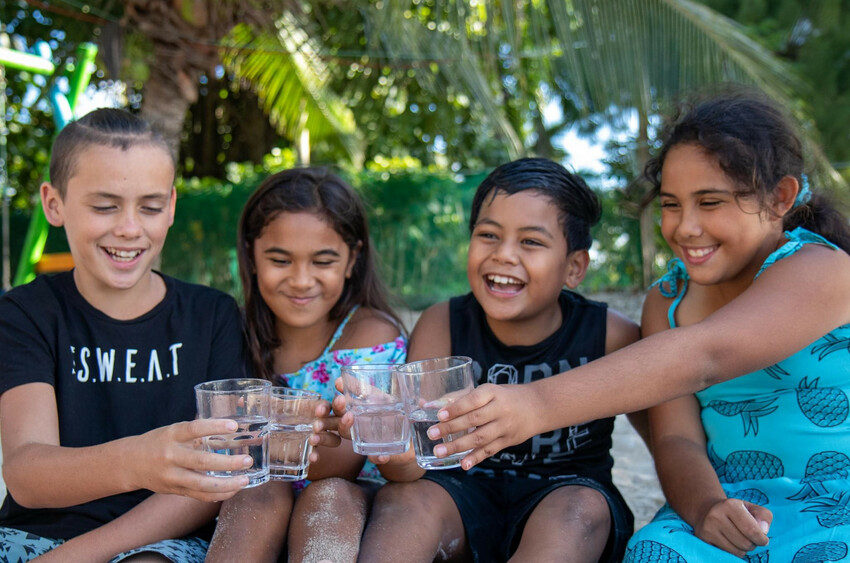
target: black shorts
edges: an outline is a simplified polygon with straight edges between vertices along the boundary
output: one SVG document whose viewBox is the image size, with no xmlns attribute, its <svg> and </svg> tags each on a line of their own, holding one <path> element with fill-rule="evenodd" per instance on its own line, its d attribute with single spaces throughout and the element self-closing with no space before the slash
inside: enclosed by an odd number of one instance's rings
<svg viewBox="0 0 850 563">
<path fill-rule="evenodd" d="M 611 482 L 604 483 L 590 478 L 572 475 L 551 477 L 511 475 L 504 472 L 495 472 L 474 468 L 467 472 L 460 469 L 429 471 L 421 478 L 435 482 L 447 491 L 454 501 L 460 513 L 466 534 L 467 543 L 476 563 L 492 563 L 508 560 L 518 546 L 524 526 L 532 511 L 543 498 L 555 489 L 565 486 L 584 486 L 599 491 L 607 501 L 611 514 L 611 528 L 604 551 L 599 561 L 604 563 L 621 561 L 627 542 L 633 532 L 633 516 L 624 499 Z"/>
</svg>

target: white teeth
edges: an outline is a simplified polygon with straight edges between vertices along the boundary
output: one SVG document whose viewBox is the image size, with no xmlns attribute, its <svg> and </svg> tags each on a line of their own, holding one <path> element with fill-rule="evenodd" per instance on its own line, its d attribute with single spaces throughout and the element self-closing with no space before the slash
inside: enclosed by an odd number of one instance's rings
<svg viewBox="0 0 850 563">
<path fill-rule="evenodd" d="M 136 258 L 141 252 L 141 250 L 125 250 L 110 248 L 106 248 L 106 251 L 114 258 L 120 261 L 129 261 Z"/>
<path fill-rule="evenodd" d="M 696 258 L 703 257 L 711 253 L 714 249 L 714 247 L 704 249 L 688 249 L 688 255 Z"/>
<path fill-rule="evenodd" d="M 514 278 L 505 276 L 489 274 L 487 277 L 488 280 L 498 284 L 509 284 L 516 285 L 524 283 Z"/>
</svg>

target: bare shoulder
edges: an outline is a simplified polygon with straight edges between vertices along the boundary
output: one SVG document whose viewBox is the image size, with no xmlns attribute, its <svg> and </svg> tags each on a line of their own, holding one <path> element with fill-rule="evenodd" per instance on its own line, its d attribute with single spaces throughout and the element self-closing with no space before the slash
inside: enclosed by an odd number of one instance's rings
<svg viewBox="0 0 850 563">
<path fill-rule="evenodd" d="M 350 349 L 370 347 L 391 342 L 401 335 L 400 327 L 396 325 L 392 319 L 380 311 L 360 306 L 346 326 L 341 337 L 334 348 L 339 349 Z"/>
<path fill-rule="evenodd" d="M 605 353 L 607 354 L 633 343 L 640 339 L 640 330 L 638 325 L 623 314 L 616 310 L 609 308 L 607 312 Z"/>
<path fill-rule="evenodd" d="M 822 245 L 810 244 L 791 255 L 777 261 L 763 271 L 753 284 L 752 288 L 767 293 L 772 292 L 783 293 L 783 302 L 790 304 L 796 299 L 811 301 L 814 296 L 823 302 L 829 302 L 831 307 L 845 307 L 843 323 L 850 322 L 850 302 L 846 298 L 846 289 L 850 283 L 850 256 L 842 250 L 836 250 Z"/>
<path fill-rule="evenodd" d="M 450 318 L 449 303 L 445 301 L 431 306 L 422 313 L 411 334 L 408 359 L 416 360 L 451 355 Z"/>
<path fill-rule="evenodd" d="M 669 328 L 668 314 L 672 301 L 670 298 L 664 297 L 658 287 L 652 287 L 648 292 L 643 305 L 641 321 L 641 336 L 645 337 Z"/>
</svg>

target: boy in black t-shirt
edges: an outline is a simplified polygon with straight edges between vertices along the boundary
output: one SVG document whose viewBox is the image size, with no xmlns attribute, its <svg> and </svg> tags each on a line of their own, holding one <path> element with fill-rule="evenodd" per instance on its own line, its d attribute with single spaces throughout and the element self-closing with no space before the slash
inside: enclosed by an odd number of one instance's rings
<svg viewBox="0 0 850 563">
<path fill-rule="evenodd" d="M 230 497 L 247 483 L 247 477 L 219 478 L 206 475 L 205 470 L 236 470 L 252 464 L 250 457 L 217 455 L 195 450 L 193 444 L 203 436 L 236 430 L 234 420 L 195 420 L 193 385 L 208 380 L 244 376 L 240 316 L 234 300 L 222 292 L 177 281 L 152 270 L 174 216 L 176 195 L 173 186 L 175 171 L 168 146 L 145 122 L 121 110 L 101 109 L 67 126 L 56 139 L 51 157 L 51 182 L 41 185 L 42 205 L 49 223 L 65 228 L 75 267 L 71 272 L 39 277 L 30 284 L 10 290 L 0 300 L 0 426 L 2 432 L 3 472 L 8 492 L 0 513 L 0 561 L 25 561 L 45 553 L 39 561 L 116 561 L 133 553 L 156 553 L 170 561 L 203 561 L 206 543 L 189 535 L 214 518 L 220 501 Z"/>
<path fill-rule="evenodd" d="M 638 340 L 638 326 L 600 303 L 591 302 L 570 291 L 582 281 L 589 263 L 590 227 L 600 219 L 599 201 L 582 179 L 546 159 L 522 159 L 498 167 L 480 185 L 474 197 L 470 221 L 471 237 L 467 265 L 471 293 L 426 309 L 412 333 L 409 360 L 455 355 L 473 358 L 476 383 L 522 384 L 553 375 L 592 360 Z M 497 452 L 473 470 L 454 469 L 424 472 L 412 462 L 412 452 L 388 459 L 383 474 L 398 483 L 387 484 L 378 493 L 364 537 L 360 558 L 369 561 L 474 561 L 484 563 L 503 561 L 619 561 L 633 525 L 630 511 L 612 483 L 610 450 L 613 419 L 604 419 L 536 436 L 526 443 Z"/>
</svg>

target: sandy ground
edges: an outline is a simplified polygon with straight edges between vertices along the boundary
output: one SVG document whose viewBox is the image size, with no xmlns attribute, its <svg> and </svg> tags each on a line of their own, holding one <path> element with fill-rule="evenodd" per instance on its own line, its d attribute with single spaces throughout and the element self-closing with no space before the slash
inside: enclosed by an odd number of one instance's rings
<svg viewBox="0 0 850 563">
<path fill-rule="evenodd" d="M 613 479 L 635 515 L 635 529 L 639 528 L 648 522 L 654 513 L 663 502 L 663 498 L 651 458 L 645 445 L 624 416 L 618 416 L 615 425 L 612 454 L 614 460 Z M 589 296 L 596 299 L 608 302 L 611 306 L 638 322 L 642 300 L 639 295 L 627 294 L 602 294 Z M 418 315 L 412 312 L 407 312 L 402 317 L 408 327 L 412 327 Z M 5 485 L 0 477 L 0 497 L 5 497 Z M 0 453 L 0 463 L 2 463 L 2 453 Z"/>
</svg>

